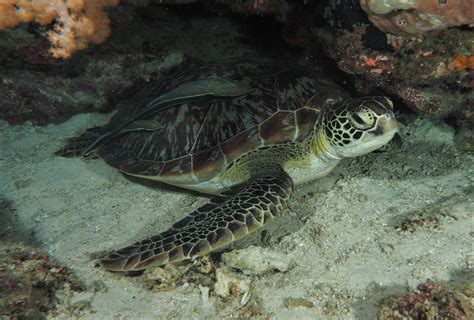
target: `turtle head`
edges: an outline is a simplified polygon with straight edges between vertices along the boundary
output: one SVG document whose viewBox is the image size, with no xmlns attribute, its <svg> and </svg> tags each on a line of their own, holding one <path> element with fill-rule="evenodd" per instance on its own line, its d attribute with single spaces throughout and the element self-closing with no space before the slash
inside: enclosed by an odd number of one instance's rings
<svg viewBox="0 0 474 320">
<path fill-rule="evenodd" d="M 325 109 L 322 120 L 320 123 L 321 127 L 319 131 L 322 136 L 317 140 L 322 140 L 326 142 L 327 149 L 332 154 L 339 158 L 353 157 L 365 154 L 380 148 L 390 141 L 397 131 L 397 123 L 393 111 L 393 103 L 389 98 L 376 96 L 374 97 L 354 98 L 339 102 L 329 106 Z"/>
</svg>

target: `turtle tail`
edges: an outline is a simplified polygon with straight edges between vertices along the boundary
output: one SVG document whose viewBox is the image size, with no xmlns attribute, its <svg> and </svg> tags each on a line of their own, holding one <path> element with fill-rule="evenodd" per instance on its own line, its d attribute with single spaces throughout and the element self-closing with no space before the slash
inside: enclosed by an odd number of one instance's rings
<svg viewBox="0 0 474 320">
<path fill-rule="evenodd" d="M 77 137 L 71 138 L 67 140 L 67 144 L 63 147 L 55 152 L 55 155 L 66 157 L 87 157 L 97 148 L 99 144 L 103 139 L 105 131 L 106 131 L 104 127 L 95 127 L 87 130 L 84 133 Z"/>
</svg>

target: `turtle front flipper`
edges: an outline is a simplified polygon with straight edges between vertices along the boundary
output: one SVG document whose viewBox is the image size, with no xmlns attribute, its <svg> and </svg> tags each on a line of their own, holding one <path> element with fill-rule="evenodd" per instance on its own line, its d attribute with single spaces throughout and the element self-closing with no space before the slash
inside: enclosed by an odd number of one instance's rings
<svg viewBox="0 0 474 320">
<path fill-rule="evenodd" d="M 170 229 L 156 236 L 144 240 L 122 249 L 112 252 L 100 259 L 105 268 L 111 271 L 122 271 L 141 270 L 153 265 L 161 265 L 201 256 L 241 238 L 259 229 L 269 222 L 285 208 L 292 193 L 293 187 L 293 182 L 287 173 L 277 165 L 265 173 L 250 179 L 246 184 L 213 199 L 208 203 L 173 225 Z"/>
</svg>

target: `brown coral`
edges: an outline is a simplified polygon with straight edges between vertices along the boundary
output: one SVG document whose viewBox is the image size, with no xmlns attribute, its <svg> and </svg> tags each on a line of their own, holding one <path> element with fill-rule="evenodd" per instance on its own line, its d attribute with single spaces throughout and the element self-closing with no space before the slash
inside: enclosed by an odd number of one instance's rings
<svg viewBox="0 0 474 320">
<path fill-rule="evenodd" d="M 382 31 L 398 35 L 413 36 L 418 36 L 427 31 L 439 30 L 454 26 L 467 25 L 474 26 L 474 2 L 471 0 L 360 0 L 361 6 L 368 15 L 371 22 Z"/>
</svg>

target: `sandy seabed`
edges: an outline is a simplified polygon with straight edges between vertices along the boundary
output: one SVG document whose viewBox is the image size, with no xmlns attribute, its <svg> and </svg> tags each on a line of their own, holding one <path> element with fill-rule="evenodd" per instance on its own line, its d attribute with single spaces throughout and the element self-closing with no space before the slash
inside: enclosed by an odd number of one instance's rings
<svg viewBox="0 0 474 320">
<path fill-rule="evenodd" d="M 270 228 L 271 242 L 265 246 L 291 258 L 292 266 L 287 272 L 271 272 L 261 275 L 241 275 L 251 281 L 249 303 L 259 308 L 254 317 L 277 319 L 372 319 L 376 317 L 377 304 L 384 297 L 410 290 L 428 279 L 441 282 L 454 281 L 470 270 L 473 264 L 473 193 L 474 163 L 473 156 L 456 150 L 452 142 L 453 128 L 424 119 L 406 116 L 400 129 L 405 142 L 402 150 L 384 154 L 372 154 L 356 159 L 346 159 L 326 178 L 299 187 L 284 217 Z M 54 152 L 64 144 L 66 138 L 77 135 L 87 128 L 105 123 L 109 115 L 81 114 L 60 125 L 40 127 L 30 125 L 12 126 L 0 121 L 0 198 L 9 205 L 2 215 L 8 241 L 33 243 L 69 269 L 84 285 L 85 291 L 61 297 L 58 310 L 51 318 L 66 319 L 77 317 L 84 319 L 193 319 L 230 318 L 238 313 L 242 297 L 217 297 L 210 286 L 210 296 L 202 284 L 185 282 L 168 291 L 151 290 L 145 283 L 143 275 L 134 277 L 112 274 L 101 269 L 91 257 L 94 253 L 122 246 L 162 231 L 205 201 L 199 195 L 159 186 L 153 187 L 132 182 L 100 160 L 68 159 L 54 156 Z M 313 306 L 292 306 L 285 302 L 293 298 L 302 298 Z M 72 313 L 67 307 L 79 301 L 86 307 Z"/>
</svg>

